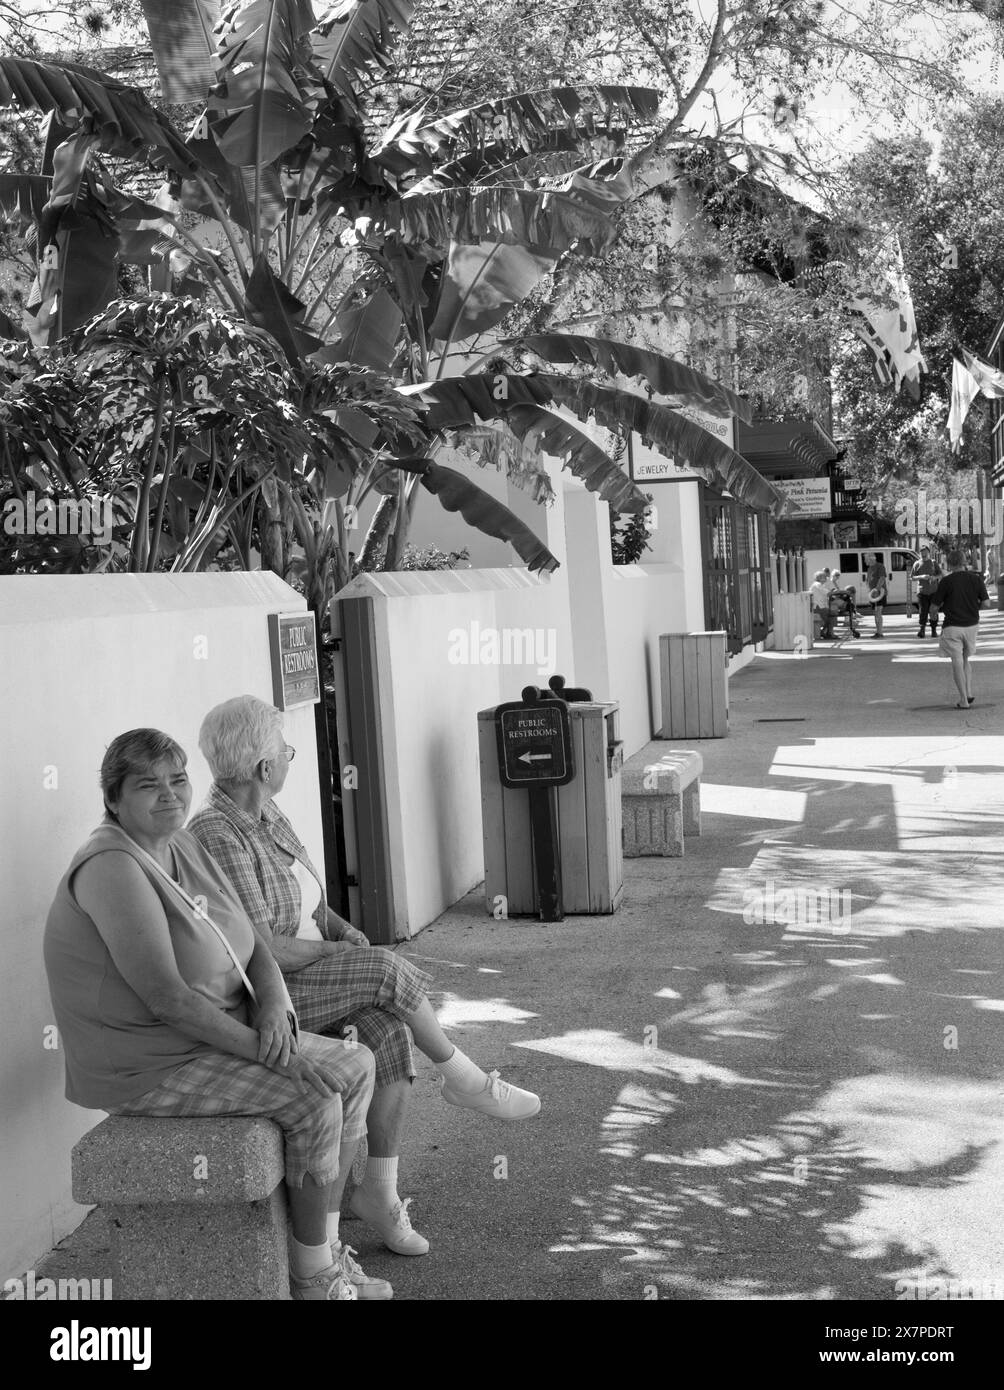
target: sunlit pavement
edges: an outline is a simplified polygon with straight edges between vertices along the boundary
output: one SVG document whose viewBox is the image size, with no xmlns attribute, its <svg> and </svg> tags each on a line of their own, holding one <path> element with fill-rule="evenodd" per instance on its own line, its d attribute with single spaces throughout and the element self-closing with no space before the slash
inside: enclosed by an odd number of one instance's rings
<svg viewBox="0 0 1004 1390">
<path fill-rule="evenodd" d="M 625 904 L 614 917 L 577 917 L 556 925 L 490 919 L 475 892 L 401 950 L 435 975 L 439 1016 L 465 1052 L 543 1097 L 541 1115 L 518 1125 L 494 1123 L 442 1103 L 432 1066 L 421 1056 L 399 1186 L 415 1225 L 433 1245 L 425 1259 L 396 1258 L 357 1220 L 342 1223 L 367 1272 L 392 1279 L 399 1300 L 881 1299 L 891 1307 L 920 1278 L 960 1280 L 985 1296 L 1004 1297 L 1004 1197 L 1001 922 L 1004 899 L 1004 614 L 982 618 L 973 710 L 957 712 L 948 663 L 907 617 L 890 616 L 881 642 L 865 617 L 860 640 L 821 645 L 806 655 L 767 653 L 731 681 L 729 737 L 685 743 L 704 754 L 703 837 L 687 840 L 685 859 L 627 861 Z M 105 1275 L 107 1255 L 99 1224 L 92 1221 L 39 1273 Z"/>
<path fill-rule="evenodd" d="M 402 949 L 435 974 L 441 1017 L 465 1051 L 543 1097 L 542 1114 L 520 1126 L 492 1123 L 441 1104 L 429 1064 L 421 1063 L 400 1187 L 433 1252 L 417 1262 L 382 1254 L 358 1222 L 346 1226 L 367 1267 L 394 1280 L 398 1297 L 414 1299 L 644 1299 L 895 1299 L 910 1291 L 904 1280 L 941 1277 L 976 1283 L 978 1293 L 1004 1298 L 1001 912 L 1004 900 L 1004 618 L 993 611 L 982 619 L 974 708 L 958 712 L 948 663 L 906 616 L 890 616 L 880 642 L 866 616 L 860 640 L 821 645 L 806 655 L 767 653 L 731 681 L 729 738 L 686 743 L 704 754 L 703 836 L 688 840 L 683 860 L 628 860 L 625 904 L 615 917 L 571 918 L 561 925 L 490 921 L 475 893 Z"/>
</svg>

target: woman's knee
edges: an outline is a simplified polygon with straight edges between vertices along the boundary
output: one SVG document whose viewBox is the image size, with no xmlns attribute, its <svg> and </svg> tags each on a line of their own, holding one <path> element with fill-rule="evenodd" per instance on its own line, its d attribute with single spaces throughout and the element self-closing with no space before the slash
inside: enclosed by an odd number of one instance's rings
<svg viewBox="0 0 1004 1390">
<path fill-rule="evenodd" d="M 385 982 L 389 981 L 394 982 L 402 971 L 402 963 L 400 958 L 396 953 L 385 947 L 371 947 L 367 955 L 380 966 L 382 978 Z"/>
</svg>

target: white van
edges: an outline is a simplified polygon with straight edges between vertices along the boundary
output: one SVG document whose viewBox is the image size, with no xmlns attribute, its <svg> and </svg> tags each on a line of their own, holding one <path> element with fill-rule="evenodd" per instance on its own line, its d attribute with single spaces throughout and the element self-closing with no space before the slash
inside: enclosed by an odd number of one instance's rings
<svg viewBox="0 0 1004 1390">
<path fill-rule="evenodd" d="M 915 550 L 887 546 L 805 551 L 806 583 L 811 586 L 816 572 L 825 568 L 830 569 L 840 587 L 856 586 L 856 605 L 861 608 L 868 603 L 868 589 L 865 583 L 865 573 L 876 556 L 884 565 L 888 576 L 888 602 L 892 605 L 908 605 L 913 601 L 909 581 L 913 565 L 921 557 Z"/>
</svg>

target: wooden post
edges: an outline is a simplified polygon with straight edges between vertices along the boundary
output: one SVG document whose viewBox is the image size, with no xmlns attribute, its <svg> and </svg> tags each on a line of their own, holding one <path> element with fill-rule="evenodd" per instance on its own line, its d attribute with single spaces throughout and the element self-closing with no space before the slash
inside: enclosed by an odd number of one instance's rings
<svg viewBox="0 0 1004 1390">
<path fill-rule="evenodd" d="M 528 792 L 530 807 L 531 832 L 537 884 L 540 920 L 547 922 L 564 920 L 560 856 L 558 852 L 557 811 L 556 789 L 548 786 L 531 786 Z"/>
</svg>

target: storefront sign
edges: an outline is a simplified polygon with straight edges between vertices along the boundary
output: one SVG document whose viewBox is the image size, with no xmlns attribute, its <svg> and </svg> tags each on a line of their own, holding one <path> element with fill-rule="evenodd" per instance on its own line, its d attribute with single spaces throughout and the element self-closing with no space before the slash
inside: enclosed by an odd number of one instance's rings
<svg viewBox="0 0 1004 1390">
<path fill-rule="evenodd" d="M 496 710 L 496 732 L 501 783 L 507 787 L 561 785 L 571 780 L 574 771 L 572 763 L 570 724 L 567 705 L 557 699 L 530 704 L 512 702 L 498 706 Z"/>
<path fill-rule="evenodd" d="M 268 614 L 271 665 L 273 684 L 273 703 L 281 710 L 318 702 L 321 697 L 321 679 L 314 616 L 310 613 L 299 612 L 295 614 Z"/>
<path fill-rule="evenodd" d="M 632 477 L 635 482 L 650 482 L 674 479 L 687 472 L 687 466 L 683 461 L 677 462 L 671 455 L 654 457 L 644 460 L 633 457 Z M 735 421 L 733 416 L 723 417 L 715 416 L 691 406 L 672 406 L 673 410 L 707 431 L 730 448 L 735 450 Z"/>
<path fill-rule="evenodd" d="M 787 497 L 793 506 L 788 518 L 821 517 L 828 517 L 832 510 L 829 478 L 799 478 L 784 480 L 772 480 L 775 487 Z"/>
<path fill-rule="evenodd" d="M 735 450 L 735 418 L 731 415 L 724 417 L 713 415 L 692 406 L 673 407 L 676 411 L 713 435 L 731 449 Z"/>
<path fill-rule="evenodd" d="M 858 541 L 858 523 L 854 521 L 834 522 L 829 528 L 831 546 L 838 548 L 855 546 Z"/>
</svg>

